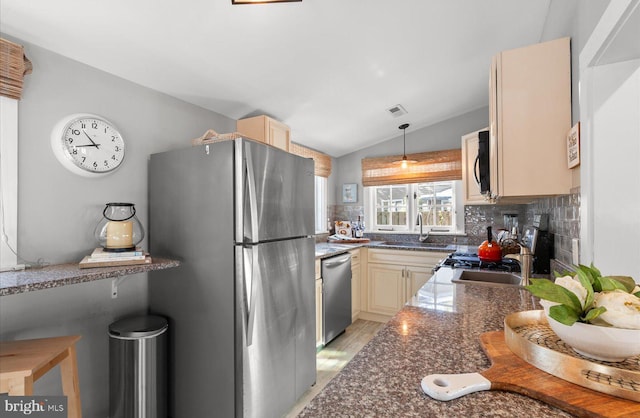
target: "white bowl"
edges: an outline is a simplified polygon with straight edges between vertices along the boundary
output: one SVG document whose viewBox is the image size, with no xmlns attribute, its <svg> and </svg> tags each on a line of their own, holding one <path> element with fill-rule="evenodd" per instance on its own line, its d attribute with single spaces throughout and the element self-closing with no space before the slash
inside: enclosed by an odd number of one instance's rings
<svg viewBox="0 0 640 418">
<path fill-rule="evenodd" d="M 540 303 L 543 307 L 549 324 L 552 330 L 568 345 L 581 355 L 598 360 L 612 362 L 619 362 L 629 358 L 640 354 L 640 330 L 617 328 L 576 322 L 571 326 L 564 325 L 549 316 L 549 308 L 557 303 L 541 300 Z"/>
</svg>

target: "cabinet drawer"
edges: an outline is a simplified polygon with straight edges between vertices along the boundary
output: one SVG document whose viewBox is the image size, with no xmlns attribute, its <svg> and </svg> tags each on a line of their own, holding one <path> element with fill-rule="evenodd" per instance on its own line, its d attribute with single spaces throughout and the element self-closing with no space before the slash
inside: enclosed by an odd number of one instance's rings
<svg viewBox="0 0 640 418">
<path fill-rule="evenodd" d="M 370 248 L 368 254 L 368 261 L 372 263 L 379 263 L 401 265 L 411 265 L 429 268 L 434 267 L 438 261 L 446 257 L 446 253 L 441 252 L 397 250 L 381 249 L 374 249 Z"/>
<path fill-rule="evenodd" d="M 360 264 L 360 257 L 361 259 L 360 253 L 360 249 L 350 250 L 351 258 L 351 262 L 352 266 L 355 265 Z"/>
</svg>

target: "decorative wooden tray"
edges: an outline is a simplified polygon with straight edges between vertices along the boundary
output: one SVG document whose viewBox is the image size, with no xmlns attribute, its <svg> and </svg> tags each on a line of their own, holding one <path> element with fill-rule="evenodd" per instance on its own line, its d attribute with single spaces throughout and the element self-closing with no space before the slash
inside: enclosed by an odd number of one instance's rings
<svg viewBox="0 0 640 418">
<path fill-rule="evenodd" d="M 640 356 L 631 357 L 621 362 L 607 362 L 590 359 L 579 354 L 561 340 L 551 329 L 542 310 L 516 312 L 505 317 L 505 342 L 511 351 L 528 363 L 539 369 L 559 378 L 596 391 L 622 398 L 640 402 Z"/>
</svg>

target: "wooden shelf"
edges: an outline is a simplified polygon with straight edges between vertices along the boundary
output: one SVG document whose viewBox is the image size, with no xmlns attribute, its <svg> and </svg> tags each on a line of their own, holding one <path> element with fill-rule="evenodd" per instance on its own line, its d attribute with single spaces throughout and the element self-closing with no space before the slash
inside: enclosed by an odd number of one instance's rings
<svg viewBox="0 0 640 418">
<path fill-rule="evenodd" d="M 176 267 L 180 266 L 181 261 L 154 257 L 153 262 L 149 264 L 132 265 L 128 266 L 106 267 L 87 269 L 80 269 L 78 263 L 57 264 L 37 269 L 29 269 L 22 271 L 0 273 L 0 296 L 5 296 L 33 291 L 110 278 L 115 278 L 123 276 Z"/>
</svg>

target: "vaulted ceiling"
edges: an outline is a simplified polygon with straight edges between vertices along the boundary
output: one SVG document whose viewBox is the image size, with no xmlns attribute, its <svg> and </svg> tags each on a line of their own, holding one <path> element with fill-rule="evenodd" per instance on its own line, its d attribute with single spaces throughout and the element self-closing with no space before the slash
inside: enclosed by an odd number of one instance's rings
<svg viewBox="0 0 640 418">
<path fill-rule="evenodd" d="M 155 0 L 1 0 L 0 5 L 0 28 L 2 32 L 121 77 L 235 119 L 258 114 L 267 114 L 289 124 L 294 141 L 328 153 L 336 157 L 399 135 L 397 126 L 408 121 L 414 130 L 488 105 L 488 72 L 491 56 L 500 51 L 540 42 L 554 4 L 560 0 L 305 0 L 301 2 L 249 5 L 232 5 L 230 0 L 159 1 Z M 395 119 L 388 113 L 387 108 L 401 104 L 408 113 Z"/>
</svg>

